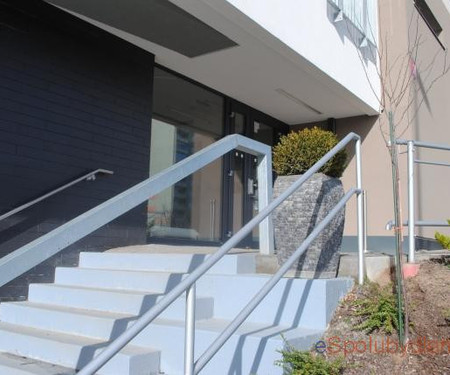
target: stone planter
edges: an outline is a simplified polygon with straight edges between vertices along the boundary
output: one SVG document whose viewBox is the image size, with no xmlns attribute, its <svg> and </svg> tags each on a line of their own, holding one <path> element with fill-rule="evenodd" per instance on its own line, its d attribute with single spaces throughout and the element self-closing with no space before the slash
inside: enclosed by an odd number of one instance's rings
<svg viewBox="0 0 450 375">
<path fill-rule="evenodd" d="M 343 185 L 339 179 L 330 177 L 323 174 L 317 173 L 307 181 L 293 194 L 274 211 L 273 218 L 275 233 L 275 246 L 279 265 L 283 264 L 313 230 L 315 226 L 319 223 L 344 195 Z M 345 211 L 343 209 L 322 232 L 293 266 L 292 270 L 296 276 L 308 278 L 331 278 L 336 277 L 339 259 L 339 252 L 343 235 Z M 300 176 L 278 176 L 275 181 L 274 190 L 274 198 L 278 196 Z"/>
</svg>

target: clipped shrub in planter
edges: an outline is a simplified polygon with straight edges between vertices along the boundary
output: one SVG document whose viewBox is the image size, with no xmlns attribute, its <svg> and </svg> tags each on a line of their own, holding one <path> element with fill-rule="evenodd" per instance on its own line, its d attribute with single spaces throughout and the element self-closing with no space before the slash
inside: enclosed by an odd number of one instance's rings
<svg viewBox="0 0 450 375">
<path fill-rule="evenodd" d="M 279 264 L 283 264 L 288 258 L 344 195 L 343 187 L 339 178 L 344 171 L 347 157 L 346 151 L 342 150 L 323 166 L 320 171 L 303 184 L 300 188 L 275 210 L 273 217 L 275 232 L 275 242 Z M 278 196 L 338 143 L 337 137 L 331 132 L 315 127 L 297 132 L 293 132 L 281 137 L 280 142 L 273 148 L 273 165 L 277 176 L 274 187 L 274 197 Z M 296 275 L 302 277 L 327 278 L 336 276 L 339 257 L 339 250 L 342 239 L 344 224 L 344 210 L 342 210 L 316 239 L 299 259 L 293 269 Z"/>
<path fill-rule="evenodd" d="M 277 174 L 282 176 L 289 175 L 299 175 L 304 173 L 337 144 L 338 140 L 335 134 L 317 127 L 307 128 L 298 132 L 293 132 L 281 137 L 279 143 L 273 148 L 273 167 Z M 345 167 L 347 156 L 345 149 L 338 153 L 321 168 L 319 172 L 331 177 L 341 177 Z"/>
</svg>

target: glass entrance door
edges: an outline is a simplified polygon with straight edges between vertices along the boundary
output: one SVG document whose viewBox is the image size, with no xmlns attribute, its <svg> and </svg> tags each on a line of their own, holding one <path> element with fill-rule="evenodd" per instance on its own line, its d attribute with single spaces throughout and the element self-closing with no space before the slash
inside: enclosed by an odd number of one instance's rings
<svg viewBox="0 0 450 375">
<path fill-rule="evenodd" d="M 169 188 L 150 198 L 147 207 L 147 240 L 151 242 L 181 240 L 182 242 L 213 243 L 223 242 L 236 232 L 256 214 L 258 205 L 258 187 L 255 157 L 235 150 L 226 155 Z M 215 142 L 227 134 L 239 134 L 272 145 L 275 129 L 282 130 L 285 125 L 274 119 L 238 102 L 213 92 L 163 68 L 159 67 L 154 69 L 153 104 L 153 116 L 151 126 L 151 142 L 149 166 L 151 176 L 165 169 Z M 240 246 L 248 247 L 255 246 L 258 236 L 257 227 Z"/>
<path fill-rule="evenodd" d="M 230 201 L 228 205 L 230 211 L 227 218 L 224 222 L 228 224 L 226 235 L 229 237 L 235 233 L 246 223 L 254 217 L 258 211 L 258 195 L 257 166 L 257 158 L 249 154 L 235 150 L 229 156 L 229 170 L 227 174 L 229 178 L 228 186 Z M 230 106 L 229 115 L 229 124 L 228 133 L 233 134 L 240 134 L 267 144 L 272 146 L 274 138 L 274 128 L 265 124 L 254 111 L 243 105 L 234 103 Z M 240 247 L 258 247 L 258 228 L 256 227 L 251 234 L 245 240 L 240 243 Z"/>
</svg>

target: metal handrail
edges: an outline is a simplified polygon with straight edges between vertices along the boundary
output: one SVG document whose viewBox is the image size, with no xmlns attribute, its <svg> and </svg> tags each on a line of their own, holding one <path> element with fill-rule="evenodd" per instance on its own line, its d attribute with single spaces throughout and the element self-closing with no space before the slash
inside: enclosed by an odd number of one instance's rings
<svg viewBox="0 0 450 375">
<path fill-rule="evenodd" d="M 230 135 L 199 151 L 157 174 L 128 189 L 94 208 L 71 220 L 52 231 L 25 245 L 0 259 L 0 287 L 72 244 L 103 226 L 157 194 L 229 152 L 234 149 L 249 153 L 258 157 L 257 171 L 260 182 L 258 193 L 259 208 L 262 209 L 268 204 L 272 189 L 271 148 L 266 145 L 239 135 Z M 273 253 L 273 234 L 270 217 L 260 224 L 260 236 L 261 252 L 268 254 Z"/>
<path fill-rule="evenodd" d="M 363 242 L 363 208 L 361 170 L 361 139 L 356 133 L 350 133 L 280 195 L 264 208 L 216 251 L 162 298 L 159 303 L 146 312 L 128 329 L 114 340 L 96 357 L 87 365 L 79 371 L 77 375 L 92 375 L 155 319 L 182 294 L 186 291 L 187 298 L 186 309 L 185 375 L 196 374 L 203 368 L 220 347 L 234 332 L 245 319 L 253 310 L 315 238 L 353 195 L 357 194 L 358 232 L 358 282 L 362 285 L 364 276 L 363 271 L 364 265 Z M 249 234 L 256 225 L 267 219 L 274 209 L 278 206 L 307 180 L 322 168 L 325 164 L 329 160 L 354 139 L 355 142 L 356 168 L 356 187 L 347 192 L 344 196 L 319 225 L 310 234 L 296 251 L 280 269 L 266 284 L 253 300 L 244 309 L 200 358 L 195 364 L 194 355 L 193 343 L 195 324 L 195 305 L 194 301 L 195 295 L 195 282 L 235 246 Z"/>
<path fill-rule="evenodd" d="M 192 374 L 198 374 L 224 344 L 261 302 L 274 287 L 277 283 L 294 264 L 302 254 L 306 251 L 309 246 L 320 233 L 340 211 L 354 194 L 360 195 L 363 191 L 360 189 L 351 188 L 337 204 L 313 230 L 296 250 L 267 282 L 253 298 L 239 313 L 233 320 L 204 352 L 195 363 Z"/>
<path fill-rule="evenodd" d="M 450 167 L 450 163 L 440 162 L 428 161 L 426 160 L 414 159 L 414 163 L 419 164 L 434 165 L 439 166 L 443 166 Z"/>
<path fill-rule="evenodd" d="M 411 140 L 397 139 L 396 142 L 397 145 L 407 145 L 407 163 L 408 185 L 408 231 L 408 242 L 409 246 L 408 255 L 408 263 L 414 263 L 415 257 L 415 226 L 441 226 L 440 224 L 436 225 L 427 225 L 433 222 L 419 221 L 415 221 L 414 188 L 414 164 L 445 166 L 450 166 L 448 163 L 429 161 L 414 159 L 414 148 L 417 147 L 433 149 L 446 151 L 450 151 L 450 145 L 427 142 Z M 387 230 L 390 222 L 389 221 L 386 226 Z M 422 222 L 422 225 L 417 224 Z M 394 225 L 398 227 L 400 225 Z"/>
<path fill-rule="evenodd" d="M 446 221 L 430 221 L 432 220 L 427 221 L 415 220 L 414 224 L 415 226 L 434 227 L 445 227 L 450 226 L 450 224 Z M 392 230 L 395 226 L 394 220 L 391 220 L 386 223 L 385 229 L 388 230 Z M 406 220 L 401 224 L 404 226 L 409 226 L 409 222 L 410 221 Z"/>
<path fill-rule="evenodd" d="M 97 169 L 74 180 L 51 191 L 37 198 L 15 208 L 1 215 L 0 216 L 0 221 L 5 219 L 32 206 L 60 192 L 82 181 L 89 180 L 95 180 L 95 176 L 98 174 L 107 174 L 111 175 L 115 172 L 109 170 L 103 169 Z"/>
<path fill-rule="evenodd" d="M 415 146 L 425 148 L 435 149 L 447 151 L 450 151 L 450 146 L 446 144 L 433 143 L 429 142 L 419 141 L 413 140 L 397 139 L 395 144 L 402 145 L 407 145 L 411 143 Z"/>
</svg>

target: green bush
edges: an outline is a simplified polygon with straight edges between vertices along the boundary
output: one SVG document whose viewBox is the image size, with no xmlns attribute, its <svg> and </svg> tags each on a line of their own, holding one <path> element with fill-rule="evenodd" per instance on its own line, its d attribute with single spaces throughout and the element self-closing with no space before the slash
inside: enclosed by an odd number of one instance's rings
<svg viewBox="0 0 450 375">
<path fill-rule="evenodd" d="M 280 142 L 273 148 L 273 165 L 275 170 L 278 175 L 292 175 L 303 174 L 338 143 L 336 135 L 329 131 L 324 130 L 314 126 L 311 130 L 307 128 L 298 132 L 292 132 L 280 138 Z M 340 177 L 345 169 L 347 154 L 345 149 L 339 152 L 320 169 L 320 172 L 332 177 Z"/>
<path fill-rule="evenodd" d="M 362 318 L 361 322 L 353 326 L 353 329 L 365 331 L 367 333 L 371 333 L 374 331 L 380 331 L 387 334 L 391 334 L 398 329 L 398 311 L 396 299 L 392 291 L 392 285 L 388 285 L 382 289 L 377 283 L 367 283 L 367 294 L 364 298 L 355 300 L 352 305 L 355 309 L 354 316 Z"/>
<path fill-rule="evenodd" d="M 438 232 L 435 232 L 435 238 L 441 245 L 444 249 L 449 249 L 450 251 L 450 236 L 448 236 Z M 449 223 L 450 226 L 450 219 L 446 221 Z"/>
<path fill-rule="evenodd" d="M 286 375 L 336 375 L 341 374 L 345 366 L 344 362 L 341 357 L 331 361 L 326 360 L 321 354 L 312 355 L 309 351 L 300 351 L 289 346 L 287 349 L 280 351 L 282 355 L 282 360 L 277 361 L 276 364 L 282 367 Z"/>
</svg>

